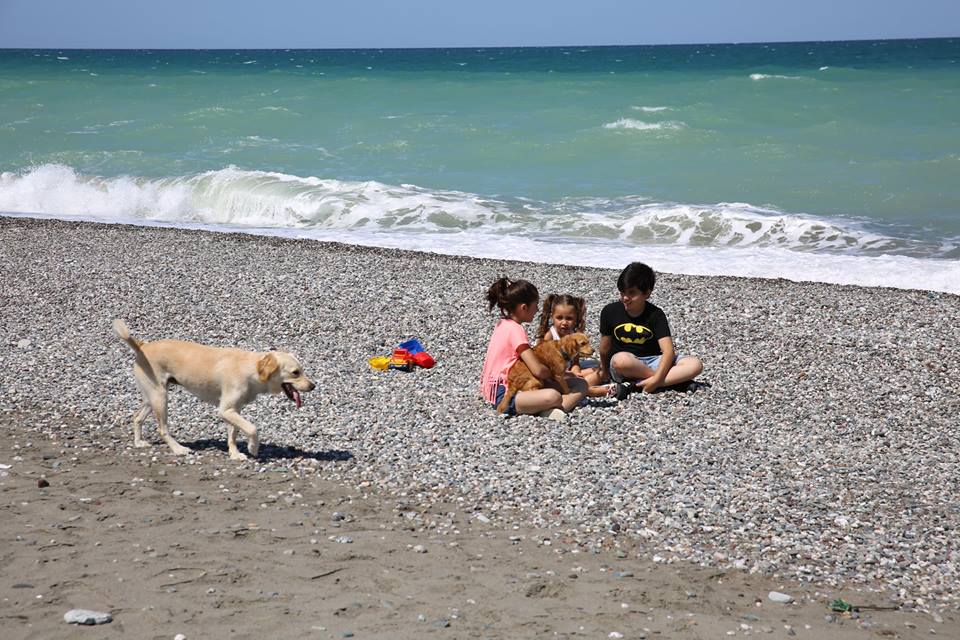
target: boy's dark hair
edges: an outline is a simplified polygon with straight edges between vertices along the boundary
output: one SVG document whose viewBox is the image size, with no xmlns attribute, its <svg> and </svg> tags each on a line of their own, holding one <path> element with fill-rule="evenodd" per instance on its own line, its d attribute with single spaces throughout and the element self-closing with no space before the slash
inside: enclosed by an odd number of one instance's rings
<svg viewBox="0 0 960 640">
<path fill-rule="evenodd" d="M 617 285 L 618 291 L 622 293 L 627 289 L 631 288 L 635 288 L 642 292 L 647 293 L 651 292 L 654 288 L 656 277 L 653 269 L 641 262 L 633 262 L 625 267 L 618 278 Z"/>
<path fill-rule="evenodd" d="M 535 286 L 528 281 L 522 279 L 514 281 L 502 276 L 489 287 L 486 297 L 489 305 L 488 310 L 492 310 L 495 306 L 499 307 L 501 316 L 506 317 L 510 315 L 519 304 L 535 304 L 539 299 L 539 293 Z"/>
<path fill-rule="evenodd" d="M 584 298 L 574 296 L 567 294 L 555 294 L 551 293 L 546 298 L 543 304 L 540 323 L 538 328 L 537 337 L 538 341 L 542 341 L 549 330 L 552 323 L 552 316 L 554 308 L 558 305 L 568 305 L 573 307 L 577 316 L 574 331 L 582 333 L 585 329 L 586 306 Z"/>
</svg>

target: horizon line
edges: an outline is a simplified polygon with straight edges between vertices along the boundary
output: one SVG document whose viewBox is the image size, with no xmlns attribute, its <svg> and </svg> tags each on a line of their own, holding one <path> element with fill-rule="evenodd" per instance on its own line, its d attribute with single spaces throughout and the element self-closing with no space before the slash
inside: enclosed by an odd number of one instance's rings
<svg viewBox="0 0 960 640">
<path fill-rule="evenodd" d="M 848 42 L 891 42 L 959 39 L 960 35 L 938 36 L 804 40 L 789 40 L 718 42 L 639 43 L 629 44 L 574 44 L 540 45 L 494 45 L 418 46 L 304 47 L 108 47 L 52 47 L 48 46 L 36 47 L 0 47 L 0 51 L 370 51 L 393 50 L 398 51 L 468 49 L 479 50 L 504 49 L 599 48 L 658 47 L 685 46 L 724 46 L 786 44 L 814 44 Z"/>
</svg>

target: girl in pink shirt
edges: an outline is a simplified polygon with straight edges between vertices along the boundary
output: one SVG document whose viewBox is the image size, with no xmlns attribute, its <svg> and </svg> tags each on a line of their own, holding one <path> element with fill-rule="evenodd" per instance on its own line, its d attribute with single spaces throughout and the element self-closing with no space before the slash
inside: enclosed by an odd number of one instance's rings
<svg viewBox="0 0 960 640">
<path fill-rule="evenodd" d="M 550 380 L 550 370 L 539 361 L 530 347 L 528 337 L 522 323 L 531 322 L 537 313 L 539 295 L 535 286 L 524 280 L 512 281 L 506 278 L 501 278 L 492 284 L 487 293 L 489 308 L 499 307 L 501 317 L 492 334 L 485 358 L 481 380 L 481 394 L 485 400 L 495 406 L 500 402 L 506 390 L 506 381 L 510 368 L 521 358 L 534 376 L 541 380 Z M 537 414 L 561 421 L 584 397 L 585 385 L 582 381 L 568 380 L 571 384 L 572 393 L 564 395 L 551 386 L 536 390 L 518 392 L 511 401 L 506 411 L 507 415 L 526 414 Z"/>
</svg>

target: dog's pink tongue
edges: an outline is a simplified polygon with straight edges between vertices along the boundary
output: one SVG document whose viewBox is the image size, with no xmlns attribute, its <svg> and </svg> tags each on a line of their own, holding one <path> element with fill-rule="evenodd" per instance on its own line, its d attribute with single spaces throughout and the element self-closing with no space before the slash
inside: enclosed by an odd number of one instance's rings
<svg viewBox="0 0 960 640">
<path fill-rule="evenodd" d="M 293 389 L 292 393 L 297 409 L 301 408 L 302 404 L 301 397 L 300 393 L 295 389 Z"/>
</svg>

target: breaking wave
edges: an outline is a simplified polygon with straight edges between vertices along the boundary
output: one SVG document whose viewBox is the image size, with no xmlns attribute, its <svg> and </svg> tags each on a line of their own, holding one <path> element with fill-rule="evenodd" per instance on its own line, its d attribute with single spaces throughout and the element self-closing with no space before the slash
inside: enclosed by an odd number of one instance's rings
<svg viewBox="0 0 960 640">
<path fill-rule="evenodd" d="M 690 204 L 659 202 L 638 196 L 615 198 L 570 198 L 552 201 L 494 199 L 459 191 L 430 190 L 413 185 L 393 185 L 372 181 L 345 181 L 232 168 L 168 178 L 84 176 L 65 164 L 46 164 L 24 172 L 0 173 L 0 212 L 79 215 L 114 221 L 178 222 L 260 228 L 323 229 L 438 233 L 475 230 L 491 233 L 621 241 L 638 245 L 675 245 L 705 247 L 777 247 L 798 251 L 876 255 L 899 254 L 926 258 L 951 257 L 958 243 L 935 243 L 861 227 L 855 221 L 784 212 L 743 203 Z"/>
<path fill-rule="evenodd" d="M 604 128 L 611 129 L 651 130 L 678 130 L 686 128 L 686 124 L 679 121 L 648 122 L 627 118 L 621 118 L 614 122 L 603 124 Z"/>
<path fill-rule="evenodd" d="M 960 293 L 960 239 L 934 242 L 898 232 L 897 227 L 874 229 L 854 220 L 790 213 L 743 203 L 690 204 L 659 202 L 638 196 L 611 198 L 569 198 L 553 201 L 490 198 L 459 191 L 432 190 L 413 185 L 393 185 L 372 181 L 346 181 L 231 168 L 167 178 L 89 176 L 62 164 L 45 164 L 26 171 L 0 173 L 0 212 L 123 223 L 178 226 L 301 237 L 487 257 L 520 258 L 614 267 L 641 254 L 668 271 L 722 275 L 746 275 L 940 290 Z M 903 276 L 891 279 L 892 270 Z"/>
</svg>

